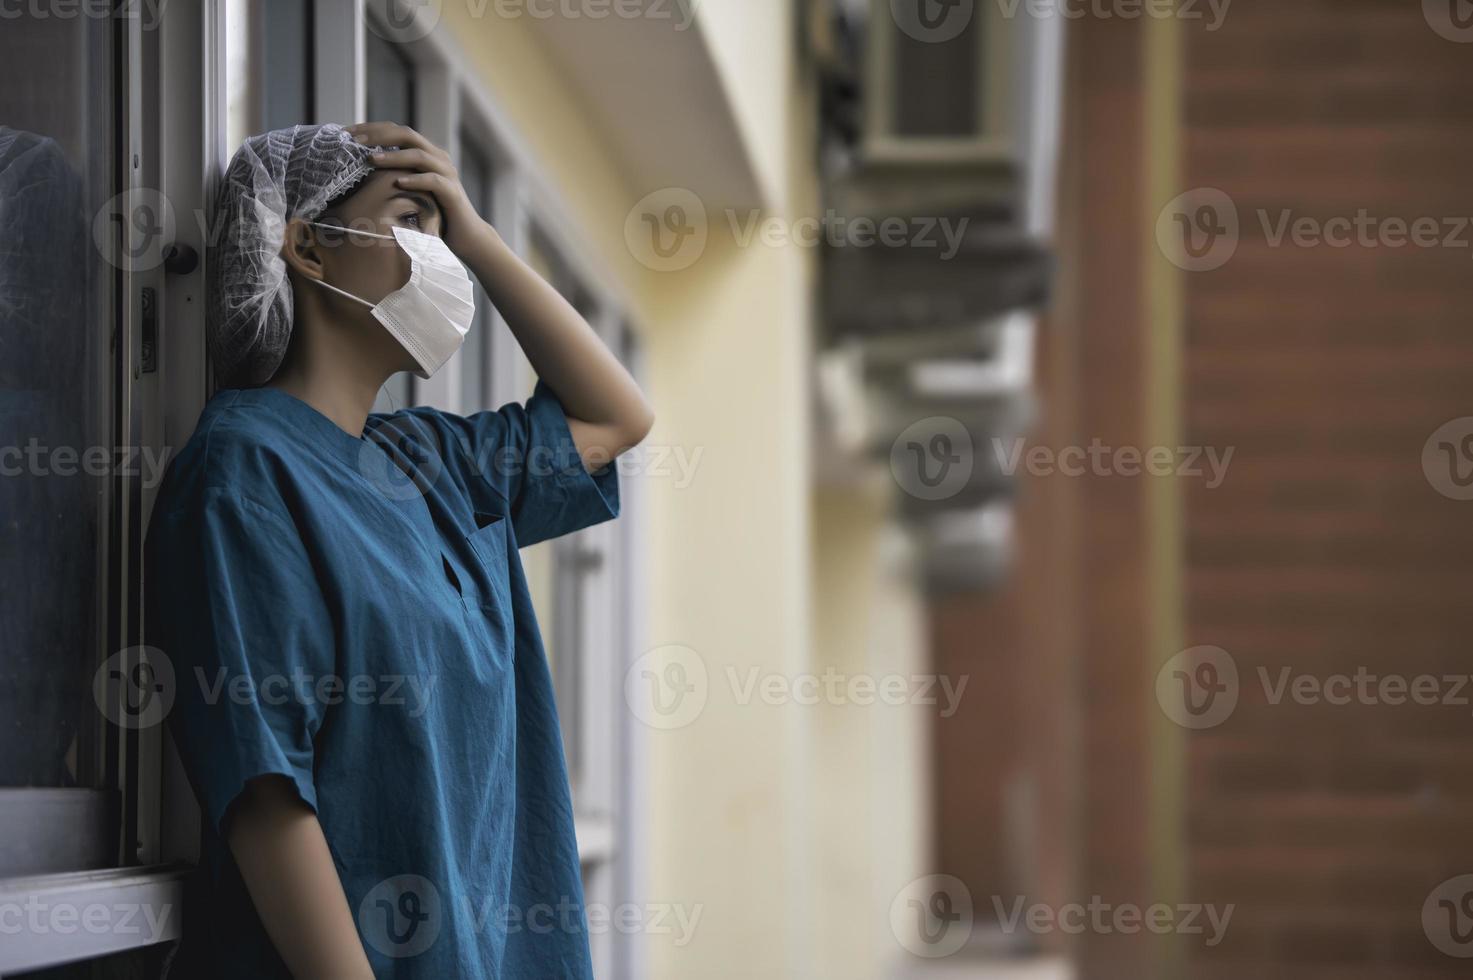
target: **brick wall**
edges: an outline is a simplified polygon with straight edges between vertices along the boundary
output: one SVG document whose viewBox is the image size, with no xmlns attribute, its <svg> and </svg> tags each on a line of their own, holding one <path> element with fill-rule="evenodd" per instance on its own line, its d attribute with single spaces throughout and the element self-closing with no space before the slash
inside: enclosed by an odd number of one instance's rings
<svg viewBox="0 0 1473 980">
<path fill-rule="evenodd" d="M 1271 703 L 1261 676 L 1398 675 L 1469 673 L 1473 664 L 1473 506 L 1435 493 L 1420 465 L 1424 441 L 1444 422 L 1473 412 L 1473 232 L 1459 248 L 1273 246 L 1261 225 L 1289 209 L 1295 218 L 1445 219 L 1473 216 L 1473 46 L 1440 38 L 1415 0 L 1235 0 L 1219 31 L 1186 28 L 1184 186 L 1220 188 L 1232 198 L 1242 223 L 1238 251 L 1225 266 L 1185 277 L 1184 439 L 1192 444 L 1236 448 L 1228 479 L 1215 491 L 1188 482 L 1185 532 L 1187 641 L 1226 648 L 1240 671 L 1240 701 L 1228 722 L 1189 738 L 1187 816 L 1190 891 L 1195 900 L 1239 905 L 1224 944 L 1194 960 L 1192 977 L 1404 980 L 1473 975 L 1473 962 L 1439 954 L 1423 932 L 1422 904 L 1437 883 L 1473 869 L 1473 707 Z"/>
</svg>

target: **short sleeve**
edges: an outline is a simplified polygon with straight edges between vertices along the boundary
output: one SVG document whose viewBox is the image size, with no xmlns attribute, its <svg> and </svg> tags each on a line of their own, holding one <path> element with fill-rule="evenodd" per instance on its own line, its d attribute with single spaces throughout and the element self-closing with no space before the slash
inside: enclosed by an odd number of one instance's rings
<svg viewBox="0 0 1473 980">
<path fill-rule="evenodd" d="M 458 451 L 446 453 L 448 465 L 471 468 L 470 478 L 485 480 L 507 503 L 517 546 L 526 546 L 563 535 L 618 517 L 620 505 L 617 465 L 614 460 L 592 473 L 585 468 L 572 436 L 562 404 L 546 383 L 539 378 L 526 404 L 510 403 L 498 409 L 462 417 L 436 412 L 443 423 L 453 428 Z"/>
<path fill-rule="evenodd" d="M 148 636 L 173 667 L 175 698 L 169 718 L 172 734 L 206 819 L 219 835 L 230 807 L 250 779 L 272 773 L 290 778 L 302 799 L 316 809 L 313 742 L 326 710 L 311 694 L 320 679 L 335 676 L 335 632 L 305 546 L 291 521 L 276 511 L 226 490 L 210 489 L 186 509 L 156 517 L 147 539 Z"/>
</svg>

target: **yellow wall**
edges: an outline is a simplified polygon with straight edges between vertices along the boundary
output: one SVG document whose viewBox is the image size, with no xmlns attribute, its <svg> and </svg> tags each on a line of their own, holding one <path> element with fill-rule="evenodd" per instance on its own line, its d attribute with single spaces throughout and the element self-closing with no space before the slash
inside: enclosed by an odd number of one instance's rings
<svg viewBox="0 0 1473 980">
<path fill-rule="evenodd" d="M 817 968 L 806 976 L 839 980 L 878 980 L 896 975 L 895 964 L 904 955 L 891 930 L 888 916 L 891 901 L 909 882 L 928 873 L 928 768 L 916 762 L 924 758 L 931 717 L 922 705 L 824 705 L 816 710 L 812 734 L 815 750 L 812 838 L 816 899 L 810 916 L 819 953 Z M 926 671 L 923 610 L 909 584 L 907 543 L 888 519 L 895 485 L 882 475 L 879 481 L 861 486 L 820 488 L 815 496 L 814 670 L 820 673 L 829 667 L 843 677 L 909 675 Z"/>
<path fill-rule="evenodd" d="M 709 701 L 699 719 L 687 727 L 647 735 L 651 776 L 651 893 L 705 906 L 698 939 L 683 951 L 652 941 L 651 975 L 664 977 L 793 976 L 806 868 L 801 846 L 802 797 L 807 791 L 806 755 L 793 706 L 740 705 L 725 673 L 728 667 L 791 675 L 805 668 L 808 605 L 807 457 L 808 419 L 802 256 L 764 248 L 728 249 L 701 260 L 708 267 L 699 288 L 671 291 L 652 304 L 668 329 L 651 333 L 650 378 L 661 415 L 652 442 L 702 449 L 697 479 L 683 490 L 666 481 L 651 482 L 648 512 L 653 516 L 650 642 L 685 644 L 703 657 L 710 679 Z"/>
</svg>

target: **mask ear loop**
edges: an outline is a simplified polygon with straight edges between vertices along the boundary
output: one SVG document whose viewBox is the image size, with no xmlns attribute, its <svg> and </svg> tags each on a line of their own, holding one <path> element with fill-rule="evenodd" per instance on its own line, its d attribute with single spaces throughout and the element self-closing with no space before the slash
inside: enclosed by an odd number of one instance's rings
<svg viewBox="0 0 1473 980">
<path fill-rule="evenodd" d="M 379 234 L 350 228 L 344 225 L 334 225 L 316 221 L 306 221 L 305 224 L 345 233 L 354 233 L 378 238 L 393 239 L 393 236 Z M 328 283 L 324 280 L 319 279 L 313 281 L 339 294 L 356 301 L 372 309 L 376 304 L 370 302 L 347 291 Z"/>
<path fill-rule="evenodd" d="M 372 309 L 377 305 L 368 301 L 358 296 L 331 284 L 319 279 L 313 281 L 326 288 L 355 301 Z"/>
<path fill-rule="evenodd" d="M 314 221 L 307 221 L 303 223 L 310 225 L 340 232 L 397 241 L 395 236 L 358 229 L 345 225 L 337 225 Z"/>
</svg>

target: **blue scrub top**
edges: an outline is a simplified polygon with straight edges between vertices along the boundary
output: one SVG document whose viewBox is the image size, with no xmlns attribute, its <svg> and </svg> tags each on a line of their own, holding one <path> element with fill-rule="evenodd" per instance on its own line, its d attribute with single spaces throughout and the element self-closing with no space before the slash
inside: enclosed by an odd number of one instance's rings
<svg viewBox="0 0 1473 980">
<path fill-rule="evenodd" d="M 409 978 L 592 977 L 572 808 L 551 679 L 517 548 L 610 520 L 620 511 L 616 466 L 584 470 L 557 397 L 539 380 L 529 401 L 463 417 L 421 407 L 372 417 L 357 439 L 305 403 L 274 388 L 222 391 L 212 399 L 160 488 L 146 544 L 147 637 L 172 666 L 174 703 L 167 718 L 203 815 L 200 864 L 184 911 L 186 935 L 175 976 L 289 977 L 256 912 L 220 830 L 246 781 L 268 773 L 284 776 L 316 811 L 376 976 Z"/>
</svg>

